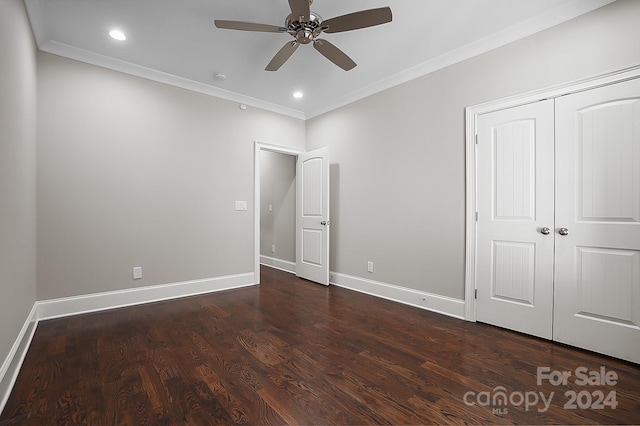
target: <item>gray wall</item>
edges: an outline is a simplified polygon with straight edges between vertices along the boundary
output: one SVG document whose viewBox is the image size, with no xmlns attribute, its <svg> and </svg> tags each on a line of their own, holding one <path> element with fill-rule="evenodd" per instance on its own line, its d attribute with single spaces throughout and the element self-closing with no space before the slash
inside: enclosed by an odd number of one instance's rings
<svg viewBox="0 0 640 426">
<path fill-rule="evenodd" d="M 0 5 L 0 366 L 4 363 L 36 299 L 36 132 L 36 70 L 35 47 L 22 0 L 1 0 Z"/>
<path fill-rule="evenodd" d="M 332 222 L 331 267 L 333 271 L 460 299 L 464 298 L 465 226 L 465 133 L 464 108 L 468 106 L 640 63 L 640 1 L 620 0 L 614 3 L 548 30 L 409 82 L 307 121 L 306 126 L 307 150 L 329 145 L 332 162 Z M 375 274 L 366 273 L 367 260 L 375 261 Z"/>
<path fill-rule="evenodd" d="M 304 146 L 304 121 L 257 109 L 241 110 L 236 103 L 127 75 L 44 53 L 38 53 L 38 278 L 38 300 L 253 272 L 253 161 L 255 140 L 300 148 Z M 235 211 L 235 200 L 248 200 L 249 211 Z M 133 266 L 143 267 L 143 280 L 132 281 Z"/>
<path fill-rule="evenodd" d="M 260 170 L 261 174 L 260 193 L 261 204 L 260 219 L 260 254 L 282 260 L 295 262 L 295 226 L 296 156 L 262 150 L 260 150 Z M 272 244 L 277 248 L 274 254 L 272 251 Z M 269 209 L 270 203 L 273 208 L 270 213 Z"/>
</svg>

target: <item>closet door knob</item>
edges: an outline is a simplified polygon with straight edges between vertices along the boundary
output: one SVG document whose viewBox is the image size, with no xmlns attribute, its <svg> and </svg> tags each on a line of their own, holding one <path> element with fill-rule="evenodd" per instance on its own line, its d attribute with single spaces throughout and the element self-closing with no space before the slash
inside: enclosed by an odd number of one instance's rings
<svg viewBox="0 0 640 426">
<path fill-rule="evenodd" d="M 546 227 L 542 227 L 540 231 L 541 234 L 545 235 L 549 235 L 550 233 L 550 228 Z"/>
<path fill-rule="evenodd" d="M 565 236 L 569 234 L 569 230 L 566 228 L 560 228 L 558 232 L 560 235 Z"/>
</svg>

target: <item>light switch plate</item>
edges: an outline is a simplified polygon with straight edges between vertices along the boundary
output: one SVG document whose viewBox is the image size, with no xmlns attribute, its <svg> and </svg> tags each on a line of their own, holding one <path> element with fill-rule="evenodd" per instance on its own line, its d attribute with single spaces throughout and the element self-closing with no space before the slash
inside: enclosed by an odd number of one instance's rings
<svg viewBox="0 0 640 426">
<path fill-rule="evenodd" d="M 143 278 L 142 277 L 142 267 L 134 267 L 133 270 L 133 278 L 134 280 Z"/>
<path fill-rule="evenodd" d="M 238 211 L 246 211 L 247 209 L 247 201 L 235 201 L 235 210 Z"/>
</svg>

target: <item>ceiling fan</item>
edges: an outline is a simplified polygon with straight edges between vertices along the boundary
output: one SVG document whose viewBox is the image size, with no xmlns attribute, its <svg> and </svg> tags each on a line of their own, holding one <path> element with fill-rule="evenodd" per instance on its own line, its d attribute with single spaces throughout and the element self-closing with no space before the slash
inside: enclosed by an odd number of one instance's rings
<svg viewBox="0 0 640 426">
<path fill-rule="evenodd" d="M 392 18 L 392 13 L 389 7 L 364 10 L 324 20 L 316 13 L 309 9 L 314 0 L 288 0 L 291 12 L 285 20 L 285 26 L 279 26 L 238 21 L 222 20 L 213 20 L 216 28 L 262 32 L 289 33 L 295 40 L 287 42 L 276 54 L 266 67 L 266 71 L 276 71 L 286 62 L 300 45 L 313 43 L 315 49 L 332 62 L 346 71 L 353 69 L 357 64 L 346 54 L 328 41 L 318 38 L 323 33 L 333 33 L 349 31 L 378 25 L 391 22 Z"/>
</svg>

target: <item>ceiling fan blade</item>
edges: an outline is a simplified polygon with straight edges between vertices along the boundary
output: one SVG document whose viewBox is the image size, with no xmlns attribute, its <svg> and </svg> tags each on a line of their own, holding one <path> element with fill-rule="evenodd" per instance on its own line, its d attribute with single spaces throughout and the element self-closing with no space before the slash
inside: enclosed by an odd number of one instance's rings
<svg viewBox="0 0 640 426">
<path fill-rule="evenodd" d="M 342 51 L 338 48 L 326 40 L 316 39 L 313 44 L 315 49 L 332 62 L 338 66 L 346 71 L 353 69 L 357 64 L 348 56 Z"/>
<path fill-rule="evenodd" d="M 266 32 L 277 32 L 279 33 L 287 31 L 286 28 L 279 26 L 264 24 L 245 22 L 240 21 L 220 20 L 214 20 L 214 24 L 217 28 L 226 29 L 249 31 Z"/>
<path fill-rule="evenodd" d="M 323 31 L 329 33 L 335 33 L 359 29 L 378 25 L 390 22 L 392 21 L 392 13 L 390 7 L 384 7 L 375 9 L 365 10 L 344 15 L 329 19 L 322 22 L 322 27 L 329 27 Z"/>
<path fill-rule="evenodd" d="M 302 22 L 307 22 L 310 18 L 310 5 L 309 0 L 289 0 L 290 9 L 291 9 L 294 21 L 299 19 Z"/>
<path fill-rule="evenodd" d="M 300 45 L 296 41 L 292 41 L 285 44 L 272 59 L 268 65 L 266 66 L 265 70 L 270 71 L 276 71 L 288 60 L 298 47 Z"/>
</svg>

